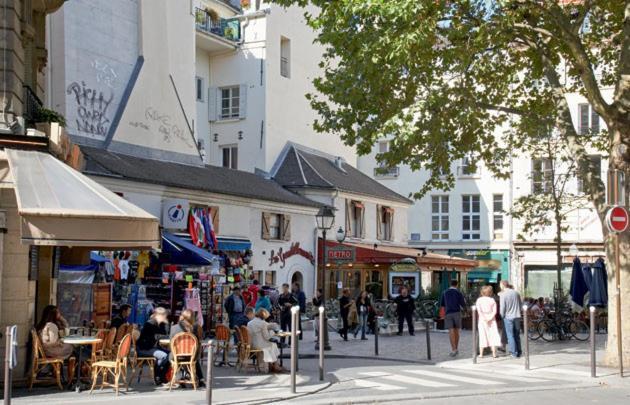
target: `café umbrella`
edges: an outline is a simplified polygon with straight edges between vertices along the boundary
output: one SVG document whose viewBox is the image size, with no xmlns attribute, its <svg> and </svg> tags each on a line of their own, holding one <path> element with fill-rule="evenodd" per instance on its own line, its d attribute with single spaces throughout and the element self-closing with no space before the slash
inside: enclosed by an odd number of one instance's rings
<svg viewBox="0 0 630 405">
<path fill-rule="evenodd" d="M 593 266 L 593 273 L 590 296 L 589 305 L 599 307 L 606 307 L 608 303 L 607 282 L 607 275 L 605 263 L 603 259 L 599 258 Z"/>
<path fill-rule="evenodd" d="M 584 299 L 585 295 L 589 292 L 589 287 L 586 282 L 584 278 L 584 274 L 582 269 L 582 265 L 578 257 L 576 257 L 573 262 L 572 274 L 571 278 L 570 289 L 570 294 L 573 302 L 580 306 L 584 306 Z"/>
</svg>

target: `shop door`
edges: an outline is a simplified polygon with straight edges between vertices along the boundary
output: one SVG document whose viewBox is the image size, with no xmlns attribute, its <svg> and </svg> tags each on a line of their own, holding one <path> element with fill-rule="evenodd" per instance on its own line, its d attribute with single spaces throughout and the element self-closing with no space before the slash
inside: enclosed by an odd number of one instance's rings
<svg viewBox="0 0 630 405">
<path fill-rule="evenodd" d="M 112 293 L 111 284 L 107 283 L 93 284 L 93 305 L 92 320 L 98 328 L 104 327 L 104 324 L 111 319 Z"/>
<path fill-rule="evenodd" d="M 343 287 L 349 289 L 351 297 L 354 298 L 358 296 L 361 292 L 361 270 L 351 270 L 349 271 L 344 271 Z"/>
</svg>

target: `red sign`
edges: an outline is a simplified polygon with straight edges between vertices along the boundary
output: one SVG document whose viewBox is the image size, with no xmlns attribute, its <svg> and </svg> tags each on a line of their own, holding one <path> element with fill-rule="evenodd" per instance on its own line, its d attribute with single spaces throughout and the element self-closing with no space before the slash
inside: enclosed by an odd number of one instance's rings
<svg viewBox="0 0 630 405">
<path fill-rule="evenodd" d="M 606 224 L 609 230 L 612 232 L 618 233 L 623 232 L 627 229 L 630 222 L 630 218 L 628 212 L 624 207 L 618 206 L 614 206 L 610 208 L 606 216 Z"/>
<path fill-rule="evenodd" d="M 326 253 L 328 261 L 333 262 L 355 262 L 355 249 L 351 247 L 340 246 L 336 246 L 327 249 Z"/>
<path fill-rule="evenodd" d="M 304 250 L 300 246 L 300 242 L 296 242 L 291 244 L 290 248 L 286 252 L 280 247 L 276 253 L 273 249 L 270 255 L 269 264 L 270 266 L 274 264 L 279 262 L 281 263 L 280 267 L 284 268 L 286 264 L 286 259 L 296 255 L 303 257 L 308 260 L 312 263 L 314 263 L 314 258 L 312 253 Z"/>
</svg>

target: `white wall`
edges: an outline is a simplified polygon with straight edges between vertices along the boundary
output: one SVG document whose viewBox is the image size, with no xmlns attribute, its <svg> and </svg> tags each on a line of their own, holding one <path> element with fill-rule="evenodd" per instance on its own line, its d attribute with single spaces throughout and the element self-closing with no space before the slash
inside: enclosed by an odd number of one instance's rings
<svg viewBox="0 0 630 405">
<path fill-rule="evenodd" d="M 169 198 L 185 198 L 192 204 L 219 206 L 219 236 L 226 237 L 246 238 L 252 242 L 253 255 L 251 264 L 255 270 L 276 271 L 276 281 L 278 285 L 291 281 L 291 277 L 296 270 L 302 272 L 304 282 L 303 289 L 309 297 L 314 290 L 315 272 L 313 263 L 298 255 L 289 257 L 283 268 L 281 263 L 270 264 L 271 251 L 277 252 L 280 248 L 286 252 L 293 243 L 299 243 L 301 248 L 315 255 L 315 218 L 316 208 L 290 205 L 194 191 L 107 178 L 96 176 L 92 178 L 113 191 L 122 193 L 125 199 L 161 219 L 162 215 L 162 200 Z M 291 215 L 291 241 L 269 241 L 261 239 L 262 219 L 262 212 L 282 213 Z"/>
</svg>

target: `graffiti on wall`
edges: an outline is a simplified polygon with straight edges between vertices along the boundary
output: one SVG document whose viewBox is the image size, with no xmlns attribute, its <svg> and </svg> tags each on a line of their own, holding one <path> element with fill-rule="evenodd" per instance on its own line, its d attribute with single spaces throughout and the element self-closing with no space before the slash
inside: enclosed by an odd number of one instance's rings
<svg viewBox="0 0 630 405">
<path fill-rule="evenodd" d="M 91 63 L 92 68 L 96 71 L 96 79 L 98 83 L 103 84 L 111 88 L 112 88 L 116 85 L 117 75 L 115 71 L 112 66 L 105 62 L 101 61 L 95 58 Z"/>
<path fill-rule="evenodd" d="M 135 122 L 131 122 L 130 125 L 144 128 L 152 124 L 157 125 L 157 131 L 166 143 L 171 143 L 176 139 L 182 142 L 190 148 L 194 147 L 189 137 L 185 133 L 184 129 L 179 127 L 168 114 L 161 112 L 153 107 L 150 106 L 145 109 L 145 123 Z"/>
<path fill-rule="evenodd" d="M 73 95 L 76 103 L 76 125 L 79 132 L 87 133 L 101 137 L 106 137 L 111 121 L 108 117 L 108 110 L 114 98 L 114 92 L 110 89 L 108 96 L 103 92 L 89 86 L 83 81 L 81 83 L 73 82 L 67 87 L 67 95 Z"/>
</svg>

